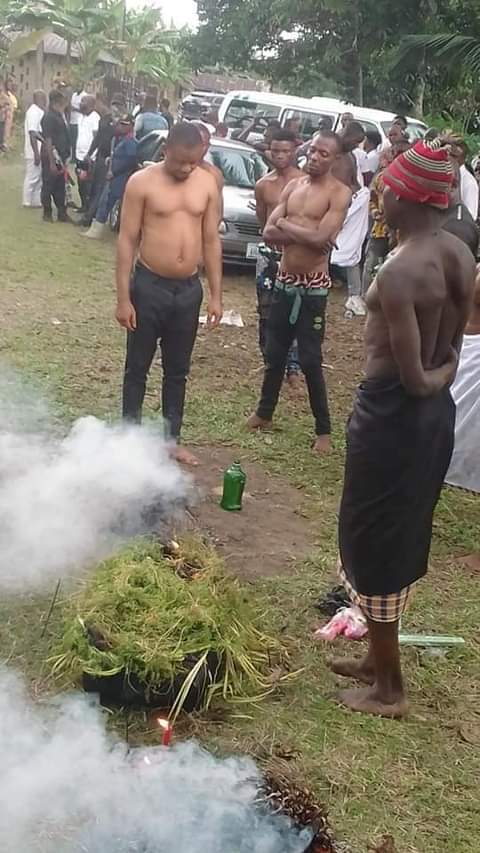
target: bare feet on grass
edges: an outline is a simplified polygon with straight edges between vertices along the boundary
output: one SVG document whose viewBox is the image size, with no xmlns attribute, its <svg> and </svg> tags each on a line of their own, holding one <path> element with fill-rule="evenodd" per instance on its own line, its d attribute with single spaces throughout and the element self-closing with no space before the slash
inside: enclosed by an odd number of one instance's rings
<svg viewBox="0 0 480 853">
<path fill-rule="evenodd" d="M 246 423 L 247 429 L 251 431 L 267 431 L 272 429 L 273 425 L 272 421 L 261 418 L 254 413 L 248 419 Z"/>
<path fill-rule="evenodd" d="M 177 445 L 171 449 L 170 453 L 171 457 L 181 464 L 193 467 L 197 467 L 199 464 L 199 460 L 186 448 L 180 445 Z"/>
<path fill-rule="evenodd" d="M 313 442 L 312 447 L 315 454 L 321 455 L 328 454 L 331 449 L 331 442 L 330 435 L 320 435 L 322 436 L 317 436 Z"/>
<path fill-rule="evenodd" d="M 391 691 L 385 691 L 374 685 L 369 687 L 365 687 L 343 690 L 338 693 L 338 700 L 341 704 L 354 711 L 362 713 L 394 719 L 399 719 L 405 717 L 408 712 L 408 704 L 405 695 L 402 691 L 395 692 Z"/>
<path fill-rule="evenodd" d="M 373 664 L 367 654 L 363 659 L 347 658 L 334 658 L 329 663 L 329 667 L 334 673 L 343 677 L 350 678 L 360 681 L 368 685 L 373 685 L 375 681 L 375 673 Z"/>
</svg>

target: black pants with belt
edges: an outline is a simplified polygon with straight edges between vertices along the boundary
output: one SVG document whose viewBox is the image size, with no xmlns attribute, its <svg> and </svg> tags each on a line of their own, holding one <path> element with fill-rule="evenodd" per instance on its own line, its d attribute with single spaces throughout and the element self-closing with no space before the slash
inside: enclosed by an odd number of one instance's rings
<svg viewBox="0 0 480 853">
<path fill-rule="evenodd" d="M 329 435 L 331 429 L 326 388 L 322 368 L 322 345 L 325 333 L 327 295 L 316 295 L 314 291 L 304 294 L 297 322 L 291 324 L 290 318 L 295 298 L 294 293 L 275 288 L 270 313 L 267 323 L 266 364 L 260 402 L 257 409 L 257 415 L 266 420 L 271 420 L 277 403 L 284 376 L 288 353 L 293 341 L 297 338 L 299 363 L 307 384 L 311 409 L 315 419 L 316 435 Z"/>
<path fill-rule="evenodd" d="M 196 337 L 202 296 L 202 287 L 198 274 L 186 279 L 169 279 L 156 275 L 141 264 L 137 263 L 131 286 L 131 299 L 136 311 L 137 330 L 128 333 L 123 392 L 123 417 L 140 423 L 147 376 L 160 341 L 163 371 L 162 400 L 162 415 L 168 424 L 171 437 L 178 440 L 182 424 L 187 376 L 190 369 L 191 357 Z"/>
<path fill-rule="evenodd" d="M 52 198 L 57 208 L 59 220 L 66 219 L 65 177 L 63 171 L 51 172 L 50 163 L 48 159 L 42 159 L 41 163 L 42 173 L 42 178 L 41 201 L 43 207 L 44 215 L 52 216 Z"/>
</svg>

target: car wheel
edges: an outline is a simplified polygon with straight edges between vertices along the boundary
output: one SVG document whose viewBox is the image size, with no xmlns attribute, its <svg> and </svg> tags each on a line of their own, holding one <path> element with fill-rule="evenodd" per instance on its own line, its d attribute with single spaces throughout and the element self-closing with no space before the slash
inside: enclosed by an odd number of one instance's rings
<svg viewBox="0 0 480 853">
<path fill-rule="evenodd" d="M 120 200 L 117 200 L 114 205 L 110 213 L 109 219 L 110 227 L 112 231 L 118 233 L 120 228 L 121 202 Z"/>
</svg>

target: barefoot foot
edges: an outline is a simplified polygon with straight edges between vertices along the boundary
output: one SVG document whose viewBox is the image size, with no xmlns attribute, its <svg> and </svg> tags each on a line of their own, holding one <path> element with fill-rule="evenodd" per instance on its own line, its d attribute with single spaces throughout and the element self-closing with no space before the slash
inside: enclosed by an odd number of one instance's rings
<svg viewBox="0 0 480 853">
<path fill-rule="evenodd" d="M 357 688 L 340 691 L 338 695 L 338 702 L 354 711 L 394 719 L 405 717 L 408 711 L 408 705 L 404 692 L 389 693 L 385 693 L 375 686 L 369 687 Z"/>
<path fill-rule="evenodd" d="M 171 457 L 181 464 L 187 465 L 193 467 L 197 467 L 199 464 L 199 460 L 186 448 L 180 445 L 177 445 L 171 449 L 170 453 Z"/>
<path fill-rule="evenodd" d="M 314 453 L 321 455 L 329 453 L 331 448 L 331 444 L 330 435 L 321 435 L 316 437 L 313 442 L 312 447 Z"/>
<path fill-rule="evenodd" d="M 331 671 L 340 676 L 354 679 L 369 685 L 373 685 L 375 681 L 375 674 L 373 665 L 369 661 L 368 657 L 360 659 L 348 658 L 334 658 L 329 663 L 329 667 Z"/>
<path fill-rule="evenodd" d="M 273 425 L 272 421 L 261 418 L 255 414 L 252 414 L 248 419 L 246 423 L 247 428 L 251 431 L 264 430 L 271 430 Z"/>
</svg>

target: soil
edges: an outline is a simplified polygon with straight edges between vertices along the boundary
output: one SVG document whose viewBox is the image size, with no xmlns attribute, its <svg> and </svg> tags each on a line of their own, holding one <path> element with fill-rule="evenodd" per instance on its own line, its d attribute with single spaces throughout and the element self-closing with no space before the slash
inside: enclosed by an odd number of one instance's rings
<svg viewBox="0 0 480 853">
<path fill-rule="evenodd" d="M 221 509 L 220 503 L 224 470 L 233 462 L 232 450 L 224 447 L 204 447 L 193 449 L 201 464 L 194 474 L 198 500 L 190 508 L 186 523 L 209 534 L 225 560 L 228 569 L 244 580 L 253 580 L 259 577 L 270 577 L 292 572 L 294 560 L 302 559 L 311 551 L 314 540 L 313 526 L 302 514 L 302 496 L 300 492 L 283 481 L 266 473 L 261 466 L 255 463 L 240 460 L 247 476 L 247 482 L 243 502 L 243 509 L 239 512 L 227 512 Z"/>
</svg>

